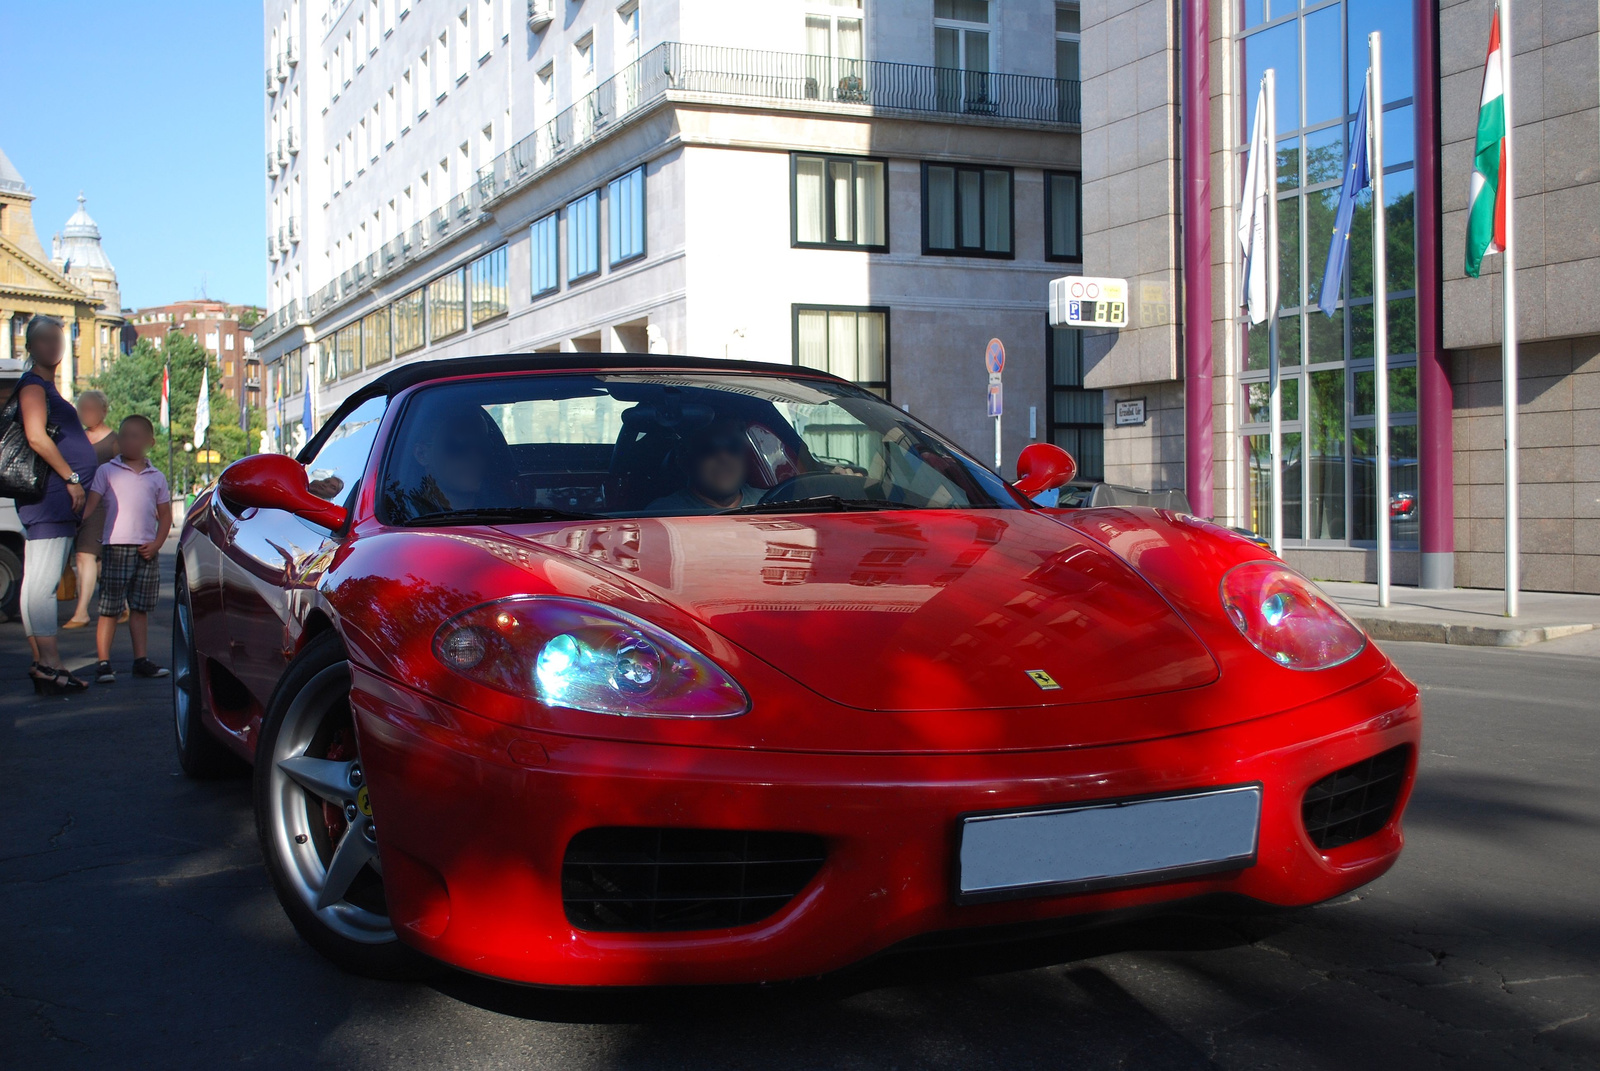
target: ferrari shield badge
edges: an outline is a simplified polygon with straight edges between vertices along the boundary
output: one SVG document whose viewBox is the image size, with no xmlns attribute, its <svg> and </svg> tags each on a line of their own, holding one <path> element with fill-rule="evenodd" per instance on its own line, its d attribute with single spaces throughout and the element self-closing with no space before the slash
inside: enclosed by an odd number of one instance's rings
<svg viewBox="0 0 1600 1071">
<path fill-rule="evenodd" d="M 372 813 L 367 786 L 362 785 L 357 792 L 356 803 L 362 814 L 368 817 L 372 817 Z"/>
<path fill-rule="evenodd" d="M 1046 691 L 1059 690 L 1060 686 L 1047 671 L 1041 669 L 1025 670 L 1027 676 L 1041 689 Z"/>
</svg>

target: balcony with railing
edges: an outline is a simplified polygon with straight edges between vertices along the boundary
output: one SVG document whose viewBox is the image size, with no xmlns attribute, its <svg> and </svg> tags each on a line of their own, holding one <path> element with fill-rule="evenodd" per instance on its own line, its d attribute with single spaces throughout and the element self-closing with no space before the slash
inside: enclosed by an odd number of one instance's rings
<svg viewBox="0 0 1600 1071">
<path fill-rule="evenodd" d="M 276 178 L 280 173 L 280 166 L 277 150 L 269 150 L 266 154 L 266 170 L 269 178 Z"/>
<path fill-rule="evenodd" d="M 679 100 L 705 97 L 872 115 L 877 114 L 1066 126 L 1080 122 L 1080 84 L 1074 81 L 1027 75 L 982 72 L 877 61 L 664 42 L 506 151 L 479 172 L 479 184 L 485 199 L 498 197 L 529 180 L 559 159 L 588 145 L 633 113 L 670 95 Z"/>
<path fill-rule="evenodd" d="M 527 8 L 528 22 L 529 29 L 537 32 L 547 26 L 554 19 L 554 0 L 528 0 Z"/>
<path fill-rule="evenodd" d="M 270 66 L 265 69 L 265 74 L 266 92 L 269 97 L 275 97 L 279 90 L 279 84 L 274 72 L 274 68 Z"/>
<path fill-rule="evenodd" d="M 350 299 L 377 280 L 401 270 L 483 218 L 486 207 L 602 137 L 634 115 L 665 99 L 696 101 L 708 98 L 755 107 L 822 110 L 847 115 L 882 115 L 1049 128 L 1074 127 L 1080 122 L 1079 82 L 1052 78 L 667 42 L 657 46 L 479 170 L 475 183 L 307 297 L 304 316 L 314 319 Z M 550 4 L 529 0 L 529 20 Z"/>
</svg>

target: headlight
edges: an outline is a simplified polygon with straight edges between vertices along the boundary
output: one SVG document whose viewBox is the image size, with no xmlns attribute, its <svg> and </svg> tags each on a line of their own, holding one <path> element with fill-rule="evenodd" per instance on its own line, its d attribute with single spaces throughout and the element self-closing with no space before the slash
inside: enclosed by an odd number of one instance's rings
<svg viewBox="0 0 1600 1071">
<path fill-rule="evenodd" d="M 1224 575 L 1220 587 L 1222 605 L 1235 626 L 1257 649 L 1284 667 L 1302 670 L 1326 669 L 1344 663 L 1362 652 L 1367 642 L 1363 631 L 1309 581 L 1277 561 L 1258 560 L 1238 565 Z"/>
<path fill-rule="evenodd" d="M 579 599 L 541 596 L 518 596 L 487 603 L 455 615 L 440 627 L 433 642 L 436 657 L 455 672 L 491 687 L 552 706 L 625 716 L 720 717 L 742 714 L 749 709 L 749 700 L 736 682 L 701 653 L 660 628 L 624 612 Z"/>
</svg>

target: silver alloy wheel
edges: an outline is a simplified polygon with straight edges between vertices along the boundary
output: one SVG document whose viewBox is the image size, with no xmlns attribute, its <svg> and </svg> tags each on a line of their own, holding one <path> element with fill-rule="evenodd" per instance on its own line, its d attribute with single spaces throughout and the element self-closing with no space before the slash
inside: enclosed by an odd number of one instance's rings
<svg viewBox="0 0 1600 1071">
<path fill-rule="evenodd" d="M 277 852 L 292 890 L 324 926 L 340 936 L 364 944 L 382 944 L 396 939 L 388 916 L 346 899 L 359 875 L 368 867 L 381 876 L 373 823 L 365 803 L 359 760 L 342 761 L 308 755 L 327 719 L 346 703 L 350 684 L 349 666 L 341 662 L 317 673 L 293 698 L 278 730 L 271 755 L 258 756 L 258 762 L 268 762 L 267 817 L 272 849 Z M 346 828 L 336 843 L 330 843 L 326 830 L 318 830 L 324 802 L 340 810 L 346 817 Z"/>
<path fill-rule="evenodd" d="M 175 627 L 173 635 L 173 696 L 175 727 L 180 747 L 186 747 L 197 704 L 198 679 L 195 668 L 196 656 L 193 636 L 192 609 L 188 596 L 187 585 L 180 576 L 180 583 L 175 595 Z"/>
</svg>

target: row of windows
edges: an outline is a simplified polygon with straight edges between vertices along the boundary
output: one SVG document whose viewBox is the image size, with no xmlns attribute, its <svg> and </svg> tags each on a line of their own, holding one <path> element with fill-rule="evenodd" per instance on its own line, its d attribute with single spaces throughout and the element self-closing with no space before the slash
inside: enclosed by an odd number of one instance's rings
<svg viewBox="0 0 1600 1071">
<path fill-rule="evenodd" d="M 791 168 L 791 245 L 803 248 L 843 248 L 873 252 L 889 251 L 887 215 L 887 161 L 883 159 L 793 154 Z M 924 254 L 1014 258 L 1014 174 L 1011 168 L 923 163 L 922 168 L 922 249 Z M 1076 172 L 1045 172 L 1045 213 L 1046 259 L 1081 263 L 1081 178 Z"/>
<path fill-rule="evenodd" d="M 600 274 L 601 243 L 600 226 L 602 191 L 598 187 L 568 203 L 562 211 L 552 212 L 531 224 L 532 296 L 537 297 L 557 291 L 561 285 L 559 217 L 565 215 L 567 251 L 565 278 L 569 284 Z M 646 255 L 645 172 L 641 166 L 611 181 L 604 187 L 607 222 L 607 262 L 613 268 Z"/>
<path fill-rule="evenodd" d="M 333 332 L 323 351 L 320 379 L 327 385 L 421 348 L 425 343 L 445 340 L 509 312 L 507 249 L 502 246 L 403 294 L 389 304 Z"/>
</svg>

